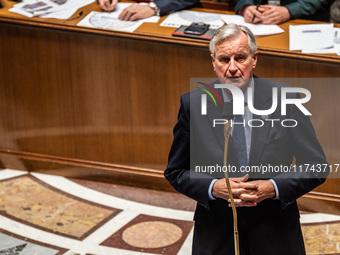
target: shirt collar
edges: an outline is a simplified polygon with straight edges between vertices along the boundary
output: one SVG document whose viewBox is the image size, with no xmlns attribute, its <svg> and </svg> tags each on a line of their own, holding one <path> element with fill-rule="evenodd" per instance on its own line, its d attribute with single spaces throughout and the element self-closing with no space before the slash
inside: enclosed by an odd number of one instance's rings
<svg viewBox="0 0 340 255">
<path fill-rule="evenodd" d="M 247 105 L 248 98 L 247 93 L 248 95 L 248 89 L 251 88 L 252 88 L 253 94 L 254 96 L 254 79 L 252 76 L 250 85 L 244 94 L 244 101 Z M 231 102 L 232 100 L 232 95 L 226 91 L 227 90 L 222 89 L 222 93 L 224 101 L 225 102 Z"/>
</svg>

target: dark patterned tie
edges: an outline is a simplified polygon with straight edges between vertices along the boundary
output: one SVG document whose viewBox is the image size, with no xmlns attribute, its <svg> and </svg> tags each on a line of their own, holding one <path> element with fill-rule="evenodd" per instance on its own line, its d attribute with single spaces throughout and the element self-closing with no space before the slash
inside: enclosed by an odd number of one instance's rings
<svg viewBox="0 0 340 255">
<path fill-rule="evenodd" d="M 234 144 L 235 150 L 236 150 L 240 165 L 242 166 L 246 166 L 248 164 L 247 153 L 245 135 L 245 128 L 243 124 L 243 116 L 241 115 L 235 115 L 234 120 L 234 121 L 233 128 L 232 136 Z"/>
</svg>

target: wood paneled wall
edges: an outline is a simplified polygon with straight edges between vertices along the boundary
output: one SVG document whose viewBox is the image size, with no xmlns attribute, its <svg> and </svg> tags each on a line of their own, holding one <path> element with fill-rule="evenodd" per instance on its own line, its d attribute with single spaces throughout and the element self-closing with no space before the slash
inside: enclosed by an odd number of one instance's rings
<svg viewBox="0 0 340 255">
<path fill-rule="evenodd" d="M 56 174 L 73 177 L 94 179 L 104 181 L 143 186 L 166 190 L 173 190 L 162 177 L 172 139 L 172 129 L 176 121 L 180 95 L 190 90 L 190 78 L 205 77 L 215 77 L 211 64 L 207 44 L 190 45 L 183 43 L 170 43 L 131 36 L 122 37 L 118 36 L 50 28 L 6 22 L 0 22 L 0 108 L 0 160 L 3 167 Z M 327 85 L 327 89 L 317 84 L 306 85 L 316 97 L 308 106 L 315 114 L 314 124 L 320 140 L 331 163 L 339 163 L 339 133 L 336 128 L 340 123 L 336 110 L 339 109 L 338 97 L 340 90 L 339 85 Z M 260 48 L 259 62 L 255 73 L 262 77 L 340 77 L 340 61 L 320 61 L 312 59 L 275 54 Z M 339 210 L 340 192 L 338 179 L 330 179 L 316 191 L 334 194 L 331 212 Z M 334 109 L 326 114 L 321 105 L 334 105 Z M 323 201 L 324 195 L 314 194 Z"/>
<path fill-rule="evenodd" d="M 142 167 L 163 170 L 167 160 L 167 156 L 172 139 L 172 128 L 175 123 L 179 105 L 179 97 L 190 90 L 190 77 L 208 76 L 213 75 L 208 49 L 199 48 L 140 40 L 80 33 L 75 33 L 15 25 L 0 24 L 0 37 L 7 40 L 1 40 L 0 49 L 0 57 L 5 60 L 0 63 L 1 80 L 0 93 L 0 106 L 7 111 L 1 111 L 1 137 L 0 146 L 4 149 L 69 158 Z M 33 170 L 34 166 L 27 166 L 27 170 Z"/>
</svg>

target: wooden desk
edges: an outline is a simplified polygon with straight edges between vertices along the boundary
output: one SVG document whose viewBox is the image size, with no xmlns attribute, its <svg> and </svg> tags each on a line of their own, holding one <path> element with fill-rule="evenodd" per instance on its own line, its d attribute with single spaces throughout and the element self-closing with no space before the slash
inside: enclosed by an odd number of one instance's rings
<svg viewBox="0 0 340 255">
<path fill-rule="evenodd" d="M 0 71 L 1 78 L 0 93 L 0 135 L 0 158 L 2 167 L 55 174 L 72 177 L 85 178 L 170 190 L 170 185 L 162 178 L 172 140 L 172 129 L 176 121 L 180 95 L 189 91 L 190 78 L 199 77 L 215 77 L 208 49 L 208 42 L 203 41 L 171 37 L 172 28 L 159 27 L 162 17 L 158 24 L 145 23 L 133 33 L 129 33 L 81 27 L 76 26 L 77 20 L 65 23 L 59 20 L 36 18 L 29 19 L 6 11 L 14 3 L 2 0 L 4 7 L 0 12 Z M 281 25 L 286 33 L 257 39 L 259 47 L 259 59 L 255 74 L 264 77 L 289 77 L 294 78 L 309 77 L 340 77 L 340 57 L 333 55 L 314 55 L 288 51 L 288 25 L 303 22 L 298 20 Z M 339 163 L 339 133 L 336 128 L 340 121 L 335 110 L 334 116 L 324 113 L 323 118 L 335 125 L 324 125 L 314 120 L 316 130 L 328 156 L 330 163 Z M 311 102 L 308 106 L 312 112 L 317 110 L 320 104 L 334 103 L 339 110 L 337 101 L 340 90 L 335 84 L 333 91 L 325 91 L 313 84 L 310 88 L 312 95 L 324 92 L 327 96 Z M 337 180 L 330 180 L 317 191 L 340 194 L 340 190 Z M 95 3 L 81 9 L 87 14 L 92 10 L 101 10 Z M 327 194 L 313 194 L 323 201 Z M 339 196 L 334 196 L 331 201 L 340 201 Z"/>
</svg>

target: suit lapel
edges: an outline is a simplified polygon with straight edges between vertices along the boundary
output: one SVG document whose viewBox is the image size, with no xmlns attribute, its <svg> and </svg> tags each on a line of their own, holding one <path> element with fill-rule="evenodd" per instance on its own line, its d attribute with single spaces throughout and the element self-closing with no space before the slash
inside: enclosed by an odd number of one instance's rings
<svg viewBox="0 0 340 255">
<path fill-rule="evenodd" d="M 263 116 L 253 115 L 253 119 L 259 119 L 264 121 L 264 125 L 261 127 L 252 127 L 251 146 L 249 158 L 249 165 L 256 165 L 259 161 L 261 157 L 268 135 L 270 128 L 271 122 L 263 120 L 264 118 Z M 265 81 L 257 77 L 254 77 L 254 88 L 255 92 L 254 99 L 254 105 L 255 109 L 261 110 L 265 110 L 270 108 L 272 104 L 272 91 L 271 86 L 266 86 Z"/>
<path fill-rule="evenodd" d="M 212 128 L 219 145 L 222 151 L 224 152 L 225 141 L 224 132 L 224 125 L 216 125 L 214 128 L 212 125 L 214 119 L 224 119 L 222 111 L 223 107 L 219 104 L 215 105 L 213 101 L 210 97 L 208 97 L 207 102 L 207 113 L 206 117 L 209 122 L 209 126 Z M 240 166 L 236 152 L 233 143 L 232 139 L 230 137 L 228 145 L 228 164 L 235 166 L 239 169 Z M 216 90 L 223 102 L 223 97 L 221 89 L 217 89 L 219 90 Z"/>
<path fill-rule="evenodd" d="M 268 135 L 271 126 L 271 122 L 265 121 L 263 116 L 253 115 L 253 119 L 259 119 L 264 121 L 264 125 L 261 127 L 252 127 L 251 145 L 249 159 L 249 165 L 257 165 L 260 160 Z M 254 105 L 255 109 L 262 110 L 266 110 L 270 108 L 272 104 L 272 86 L 268 85 L 266 80 L 254 76 Z M 214 128 L 212 125 L 214 119 L 223 119 L 222 112 L 222 108 L 219 103 L 216 107 L 213 101 L 209 96 L 207 99 L 207 114 L 206 116 L 209 123 L 210 128 L 212 128 L 219 145 L 222 151 L 224 151 L 224 142 L 223 125 L 217 125 Z M 233 144 L 229 142 L 228 151 L 228 164 L 239 166 L 238 160 Z M 223 98 L 221 90 L 217 90 L 220 97 Z"/>
<path fill-rule="evenodd" d="M 206 115 L 208 122 L 209 120 L 209 125 L 212 129 L 218 141 L 218 143 L 222 150 L 224 149 L 224 135 L 223 131 L 224 125 L 219 124 L 214 127 L 213 128 L 213 123 L 214 119 L 223 119 L 222 110 L 222 106 L 218 103 L 216 107 L 215 104 L 211 98 L 212 97 L 208 97 L 207 102 L 207 115 Z M 220 89 L 216 90 L 223 102 L 223 98 L 222 93 Z"/>
</svg>

